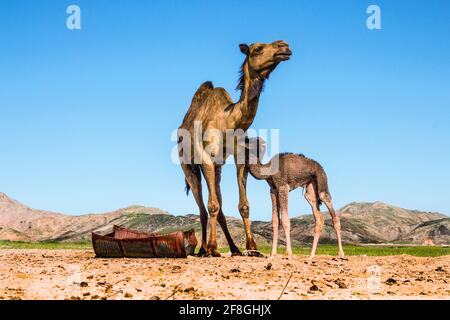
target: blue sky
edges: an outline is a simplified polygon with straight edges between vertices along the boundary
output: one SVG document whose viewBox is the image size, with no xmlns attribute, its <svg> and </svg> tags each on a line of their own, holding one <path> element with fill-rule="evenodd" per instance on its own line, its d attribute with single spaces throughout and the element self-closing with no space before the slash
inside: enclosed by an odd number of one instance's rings
<svg viewBox="0 0 450 320">
<path fill-rule="evenodd" d="M 279 66 L 266 84 L 253 128 L 280 128 L 281 150 L 303 153 L 321 162 L 328 173 L 330 188 L 337 208 L 351 201 L 382 201 L 409 208 L 450 213 L 450 147 L 450 40 L 450 1 L 225 1 L 93 1 L 17 0 L 0 2 L 0 190 L 32 207 L 74 214 L 106 211 L 134 204 L 159 207 L 175 214 L 197 213 L 193 197 L 185 197 L 183 172 L 169 160 L 173 144 L 170 133 L 179 126 L 193 94 L 203 81 L 210 80 L 228 90 L 235 99 L 239 94 L 234 90 L 239 67 L 244 58 L 237 47 L 239 43 L 285 39 L 294 52 L 291 60 Z M 269 192 L 265 183 L 250 178 L 248 188 L 252 219 L 270 220 L 271 213 Z M 238 217 L 238 198 L 234 166 L 224 167 L 223 182 L 224 212 Z M 382 14 L 382 30 L 369 31 L 366 27 L 366 9 L 369 4 L 379 4 Z M 66 28 L 66 7 L 71 4 L 79 4 L 82 14 L 82 29 L 71 31 Z M 298 190 L 290 196 L 290 216 L 310 212 L 309 207 Z"/>
</svg>

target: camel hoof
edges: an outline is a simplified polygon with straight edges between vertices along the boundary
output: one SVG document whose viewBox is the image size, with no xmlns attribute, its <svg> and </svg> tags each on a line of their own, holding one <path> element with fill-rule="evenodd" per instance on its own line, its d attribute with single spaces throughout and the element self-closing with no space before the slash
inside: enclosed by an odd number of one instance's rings
<svg viewBox="0 0 450 320">
<path fill-rule="evenodd" d="M 205 257 L 221 257 L 221 254 L 216 250 L 211 249 L 207 251 L 205 255 Z"/>
<path fill-rule="evenodd" d="M 245 253 L 245 255 L 249 257 L 253 257 L 264 258 L 265 256 L 261 253 L 256 250 L 247 250 Z"/>
<path fill-rule="evenodd" d="M 243 256 L 242 252 L 239 250 L 235 251 L 232 251 L 231 254 L 232 258 L 234 256 Z"/>
<path fill-rule="evenodd" d="M 201 247 L 198 252 L 196 256 L 199 257 L 204 257 L 206 254 L 206 250 L 202 247 Z"/>
</svg>

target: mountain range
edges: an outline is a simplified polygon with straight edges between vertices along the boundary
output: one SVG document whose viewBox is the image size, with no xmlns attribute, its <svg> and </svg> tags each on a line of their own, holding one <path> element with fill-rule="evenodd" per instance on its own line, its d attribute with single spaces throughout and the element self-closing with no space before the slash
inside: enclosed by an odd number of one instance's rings
<svg viewBox="0 0 450 320">
<path fill-rule="evenodd" d="M 200 239 L 200 220 L 198 215 L 192 214 L 181 216 L 175 216 L 161 209 L 138 206 L 132 206 L 101 214 L 88 214 L 75 216 L 30 208 L 9 197 L 5 193 L 0 193 L 0 240 L 19 241 L 83 242 L 90 240 L 91 232 L 106 233 L 111 231 L 113 224 L 133 229 L 151 232 L 166 233 L 177 230 L 195 229 L 198 239 Z M 405 209 L 379 202 L 369 203 L 353 202 L 342 207 L 339 211 L 342 228 L 342 235 L 344 243 L 390 243 L 450 245 L 450 217 L 440 213 Z M 312 215 L 302 215 L 295 217 L 291 217 L 291 237 L 294 244 L 302 244 L 311 243 L 313 235 L 314 219 Z M 272 222 L 252 221 L 252 230 L 258 245 L 267 245 L 271 243 L 272 235 Z M 233 238 L 238 245 L 245 246 L 245 236 L 242 221 L 234 217 L 227 217 L 228 225 Z M 334 243 L 336 239 L 329 214 L 324 212 L 325 224 L 320 243 Z M 219 246 L 226 246 L 226 241 L 219 227 L 218 240 Z M 284 236 L 281 230 L 281 241 Z"/>
</svg>

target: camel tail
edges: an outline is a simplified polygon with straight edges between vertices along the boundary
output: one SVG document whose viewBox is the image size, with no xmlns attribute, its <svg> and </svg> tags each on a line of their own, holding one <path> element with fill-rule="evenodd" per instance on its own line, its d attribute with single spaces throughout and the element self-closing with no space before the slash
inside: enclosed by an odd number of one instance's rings
<svg viewBox="0 0 450 320">
<path fill-rule="evenodd" d="M 327 176 L 323 168 L 320 164 L 317 163 L 316 170 L 315 174 L 318 188 L 318 201 L 320 206 L 322 203 L 320 196 L 321 193 L 325 193 L 329 195 L 331 199 L 331 195 L 329 191 L 328 182 Z"/>
<path fill-rule="evenodd" d="M 189 196 L 190 188 L 189 184 L 188 183 L 187 179 L 185 179 L 185 188 L 186 196 Z"/>
<path fill-rule="evenodd" d="M 195 175 L 201 179 L 201 175 L 200 166 L 198 165 L 190 165 L 190 168 L 191 170 L 194 174 Z M 185 191 L 187 196 L 189 196 L 189 193 L 191 189 L 189 184 L 186 178 L 185 181 Z"/>
</svg>

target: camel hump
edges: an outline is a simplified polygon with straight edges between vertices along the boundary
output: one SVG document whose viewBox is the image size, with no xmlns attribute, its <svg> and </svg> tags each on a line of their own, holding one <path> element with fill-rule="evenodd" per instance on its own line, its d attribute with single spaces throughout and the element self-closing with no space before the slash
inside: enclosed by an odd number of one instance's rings
<svg viewBox="0 0 450 320">
<path fill-rule="evenodd" d="M 202 88 L 214 89 L 214 86 L 212 82 L 211 81 L 207 81 L 203 83 L 199 88 L 199 90 L 204 89 Z"/>
<path fill-rule="evenodd" d="M 190 107 L 183 120 L 182 128 L 190 127 L 208 96 L 213 92 L 214 88 L 212 81 L 207 81 L 202 84 L 193 96 L 192 101 Z"/>
<path fill-rule="evenodd" d="M 213 83 L 210 81 L 205 81 L 199 88 L 194 95 L 194 96 L 192 100 L 191 107 L 195 105 L 197 105 L 201 106 L 205 99 L 210 95 L 214 88 Z"/>
</svg>

